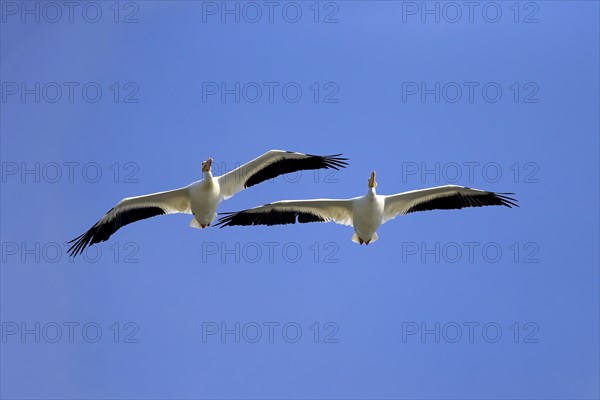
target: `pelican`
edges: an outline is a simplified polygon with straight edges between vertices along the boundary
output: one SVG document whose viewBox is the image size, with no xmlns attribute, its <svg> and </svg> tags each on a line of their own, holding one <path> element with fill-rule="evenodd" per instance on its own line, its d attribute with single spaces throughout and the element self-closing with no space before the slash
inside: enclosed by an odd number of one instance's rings
<svg viewBox="0 0 600 400">
<path fill-rule="evenodd" d="M 376 194 L 376 172 L 373 170 L 368 181 L 368 191 L 366 195 L 348 199 L 284 200 L 237 212 L 224 213 L 216 225 L 222 228 L 226 226 L 271 225 L 334 221 L 339 224 L 354 227 L 353 242 L 367 245 L 378 240 L 377 230 L 382 224 L 399 216 L 411 213 L 439 209 L 459 209 L 467 207 L 497 206 L 518 207 L 516 199 L 507 196 L 515 193 L 497 193 L 455 185 L 449 185 L 417 190 L 387 196 Z"/>
<path fill-rule="evenodd" d="M 271 150 L 257 158 L 221 176 L 213 176 L 211 169 L 213 159 L 209 158 L 202 163 L 203 179 L 179 189 L 123 199 L 87 231 L 69 242 L 71 246 L 68 251 L 71 257 L 83 252 L 85 248 L 93 244 L 105 241 L 123 226 L 141 220 L 160 215 L 177 213 L 194 214 L 189 226 L 195 228 L 203 229 L 210 225 L 217 216 L 216 212 L 220 203 L 242 190 L 283 174 L 304 170 L 327 169 L 338 170 L 347 166 L 347 158 L 342 158 L 340 154 L 322 156 L 277 150 Z"/>
</svg>

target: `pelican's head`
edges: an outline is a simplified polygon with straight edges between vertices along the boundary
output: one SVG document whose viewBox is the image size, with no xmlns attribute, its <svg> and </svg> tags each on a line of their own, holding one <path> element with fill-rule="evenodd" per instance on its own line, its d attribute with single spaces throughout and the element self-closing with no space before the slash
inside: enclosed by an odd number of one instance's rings
<svg viewBox="0 0 600 400">
<path fill-rule="evenodd" d="M 202 162 L 202 172 L 211 172 L 211 167 L 213 160 L 213 159 L 209 157 L 206 161 Z"/>
<path fill-rule="evenodd" d="M 376 176 L 376 172 L 374 171 L 372 171 L 370 177 L 368 181 L 368 187 L 371 188 L 375 188 L 377 187 Z"/>
</svg>

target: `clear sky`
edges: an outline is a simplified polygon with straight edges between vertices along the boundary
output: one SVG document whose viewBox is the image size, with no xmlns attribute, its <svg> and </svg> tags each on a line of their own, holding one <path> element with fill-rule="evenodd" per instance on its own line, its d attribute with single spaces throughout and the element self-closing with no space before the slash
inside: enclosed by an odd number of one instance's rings
<svg viewBox="0 0 600 400">
<path fill-rule="evenodd" d="M 599 4 L 593 1 L 436 3 L 379 1 L 236 3 L 177 1 L 50 3 L 1 1 L 1 322 L 1 394 L 3 398 L 580 398 L 599 398 Z M 201 161 L 213 156 L 217 172 L 229 170 L 273 148 L 318 154 L 345 153 L 351 166 L 336 174 L 306 172 L 279 178 L 244 191 L 221 205 L 220 211 L 234 211 L 282 199 L 353 197 L 366 193 L 369 171 L 378 171 L 378 193 L 387 194 L 450 183 L 500 192 L 514 192 L 522 207 L 516 209 L 494 207 L 412 214 L 383 225 L 377 243 L 366 247 L 351 243 L 352 229 L 334 224 L 188 229 L 189 215 L 164 216 L 130 225 L 71 263 L 64 243 L 86 230 L 122 198 L 184 186 L 201 178 Z"/>
</svg>

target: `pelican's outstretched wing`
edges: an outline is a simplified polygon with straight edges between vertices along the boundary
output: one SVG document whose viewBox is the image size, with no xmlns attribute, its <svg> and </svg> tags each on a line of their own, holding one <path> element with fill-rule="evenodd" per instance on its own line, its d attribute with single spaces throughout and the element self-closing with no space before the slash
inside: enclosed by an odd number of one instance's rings
<svg viewBox="0 0 600 400">
<path fill-rule="evenodd" d="M 85 248 L 99 242 L 105 241 L 120 228 L 128 224 L 144 219 L 164 214 L 181 213 L 191 213 L 190 202 L 190 198 L 187 187 L 179 189 L 123 199 L 102 218 L 87 231 L 78 237 L 70 241 L 72 244 L 68 251 L 69 255 L 73 257 L 83 252 Z"/>
<path fill-rule="evenodd" d="M 347 166 L 347 158 L 342 158 L 340 154 L 325 156 L 321 156 L 278 150 L 270 150 L 270 151 L 222 176 L 218 177 L 221 193 L 224 198 L 228 198 L 240 191 L 244 189 L 280 175 L 303 170 L 327 169 L 332 168 L 337 170 Z"/>
<path fill-rule="evenodd" d="M 242 225 L 266 225 L 270 226 L 274 225 L 302 223 L 317 222 L 326 222 L 333 221 L 342 225 L 352 225 L 352 204 L 351 200 L 342 200 L 316 199 L 314 200 L 304 200 L 280 201 L 246 210 L 236 212 L 224 213 L 216 225 L 220 227 Z"/>
<path fill-rule="evenodd" d="M 399 215 L 422 211 L 426 211 L 440 209 L 459 209 L 469 207 L 496 206 L 517 207 L 517 200 L 508 196 L 515 193 L 497 193 L 465 187 L 453 185 L 447 185 L 427 189 L 411 191 L 385 197 L 385 204 L 383 222 L 387 221 L 394 218 Z"/>
</svg>

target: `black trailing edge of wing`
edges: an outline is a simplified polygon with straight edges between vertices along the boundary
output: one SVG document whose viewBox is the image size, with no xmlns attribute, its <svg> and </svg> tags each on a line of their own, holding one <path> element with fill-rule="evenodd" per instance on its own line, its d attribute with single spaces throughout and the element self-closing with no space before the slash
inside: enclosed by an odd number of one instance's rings
<svg viewBox="0 0 600 400">
<path fill-rule="evenodd" d="M 503 193 L 485 192 L 481 194 L 464 194 L 457 192 L 453 194 L 434 198 L 417 204 L 409 208 L 406 213 L 443 209 L 460 209 L 470 207 L 496 206 L 519 207 L 518 200 L 506 195 L 514 195 L 514 193 Z"/>
<path fill-rule="evenodd" d="M 347 158 L 339 157 L 343 154 L 337 154 L 325 156 L 320 156 L 307 154 L 308 158 L 284 158 L 267 165 L 248 178 L 244 185 L 245 189 L 267 180 L 277 177 L 277 176 L 302 170 L 331 169 L 339 170 L 340 168 L 344 168 L 348 165 Z"/>
<path fill-rule="evenodd" d="M 105 241 L 120 228 L 131 223 L 156 216 L 166 214 L 162 208 L 154 206 L 148 206 L 150 207 L 136 208 L 122 211 L 118 213 L 110 220 L 103 223 L 99 221 L 90 229 L 76 238 L 68 242 L 71 246 L 67 252 L 72 258 L 83 252 L 85 248 L 94 244 Z M 113 209 L 110 209 L 107 214 L 108 215 Z"/>
<path fill-rule="evenodd" d="M 323 222 L 328 222 L 327 218 L 309 212 L 289 211 L 282 211 L 272 210 L 261 212 L 255 212 L 245 211 L 221 213 L 222 216 L 215 226 L 222 228 L 226 226 L 242 226 L 265 225 L 269 226 L 300 223 Z"/>
</svg>

